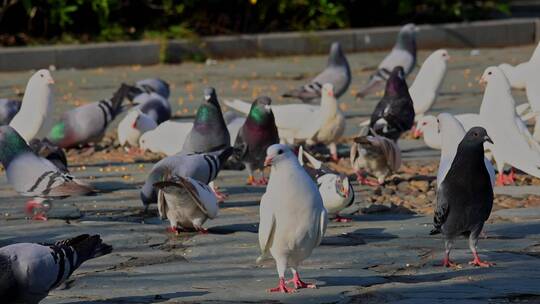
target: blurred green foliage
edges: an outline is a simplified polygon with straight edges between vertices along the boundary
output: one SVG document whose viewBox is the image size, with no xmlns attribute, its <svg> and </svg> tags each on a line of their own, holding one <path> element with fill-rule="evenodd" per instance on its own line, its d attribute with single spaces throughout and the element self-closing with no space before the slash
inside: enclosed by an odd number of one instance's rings
<svg viewBox="0 0 540 304">
<path fill-rule="evenodd" d="M 195 37 L 205 35 L 300 30 L 308 31 L 313 30 L 402 24 L 407 22 L 426 23 L 484 19 L 490 17 L 494 14 L 509 13 L 508 0 L 386 0 L 370 1 L 348 0 L 175 0 L 0 0 L 0 43 L 7 45 L 17 45 L 33 43 L 103 41 L 139 39 L 144 38 L 154 39 Z"/>
</svg>

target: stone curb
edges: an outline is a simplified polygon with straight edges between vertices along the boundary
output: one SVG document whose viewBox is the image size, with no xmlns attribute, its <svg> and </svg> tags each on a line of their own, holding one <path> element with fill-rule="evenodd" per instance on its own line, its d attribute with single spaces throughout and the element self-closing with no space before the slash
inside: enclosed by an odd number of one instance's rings
<svg viewBox="0 0 540 304">
<path fill-rule="evenodd" d="M 82 45 L 60 45 L 56 46 L 0 48 L 0 71 L 28 70 L 48 67 L 52 65 L 58 68 L 89 68 L 107 66 L 139 64 L 144 65 L 157 64 L 161 62 L 176 63 L 186 60 L 202 59 L 206 57 L 217 58 L 229 58 L 326 53 L 332 41 L 339 41 L 346 52 L 356 52 L 388 49 L 392 47 L 400 26 L 374 28 L 320 31 L 316 32 L 295 32 L 211 37 L 188 40 L 172 40 L 164 43 L 148 41 L 86 44 Z M 510 46 L 532 44 L 540 40 L 540 19 L 514 19 L 433 25 L 419 25 L 418 47 L 422 49 L 430 49 L 442 47 L 453 48 L 472 48 Z"/>
</svg>

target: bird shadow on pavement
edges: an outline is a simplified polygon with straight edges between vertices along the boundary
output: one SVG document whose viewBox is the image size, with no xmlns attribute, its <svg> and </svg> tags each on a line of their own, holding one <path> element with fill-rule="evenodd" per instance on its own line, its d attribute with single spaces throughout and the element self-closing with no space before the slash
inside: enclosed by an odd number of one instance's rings
<svg viewBox="0 0 540 304">
<path fill-rule="evenodd" d="M 141 188 L 132 183 L 128 183 L 117 181 L 108 181 L 104 182 L 92 182 L 91 185 L 97 190 L 101 193 L 110 193 L 115 191 L 124 190 L 132 190 Z"/>
<path fill-rule="evenodd" d="M 220 226 L 216 226 L 208 228 L 208 232 L 211 234 L 224 235 L 232 234 L 238 232 L 243 232 L 258 233 L 258 223 L 244 223 L 242 224 L 233 224 Z"/>
<path fill-rule="evenodd" d="M 119 297 L 100 300 L 95 300 L 89 301 L 85 300 L 65 303 L 66 304 L 87 304 L 110 303 L 142 303 L 140 304 L 149 303 L 157 303 L 169 301 L 171 299 L 183 297 L 187 297 L 202 296 L 209 293 L 205 291 L 194 292 L 188 291 L 190 292 L 179 292 L 163 294 L 148 296 L 133 296 Z"/>
<path fill-rule="evenodd" d="M 496 227 L 489 227 L 488 238 L 509 239 L 513 239 L 524 238 L 531 235 L 536 235 L 540 234 L 540 223 L 513 223 L 512 226 Z"/>
<path fill-rule="evenodd" d="M 321 288 L 327 287 L 338 286 L 357 286 L 368 287 L 377 284 L 383 284 L 389 282 L 382 277 L 372 276 L 322 276 L 315 279 L 325 283 L 320 285 Z"/>
<path fill-rule="evenodd" d="M 264 187 L 260 186 L 256 187 L 246 185 L 244 186 L 228 186 L 227 185 L 226 190 L 228 194 L 240 194 L 244 195 L 255 194 L 264 194 L 266 190 L 266 187 Z"/>
<path fill-rule="evenodd" d="M 398 238 L 398 236 L 396 235 L 384 232 L 385 228 L 366 228 L 364 229 L 358 229 L 352 232 L 346 233 L 350 237 L 359 238 L 365 241 L 366 243 L 379 242 L 385 241 Z"/>
<path fill-rule="evenodd" d="M 220 209 L 234 208 L 243 207 L 250 207 L 259 206 L 260 204 L 258 200 L 252 200 L 248 201 L 227 201 L 220 205 Z"/>
</svg>

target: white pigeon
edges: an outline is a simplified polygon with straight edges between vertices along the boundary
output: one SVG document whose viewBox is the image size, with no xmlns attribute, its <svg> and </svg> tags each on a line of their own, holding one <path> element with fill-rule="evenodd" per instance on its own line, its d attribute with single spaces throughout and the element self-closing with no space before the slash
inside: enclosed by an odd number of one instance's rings
<svg viewBox="0 0 540 304">
<path fill-rule="evenodd" d="M 453 116 L 447 113 L 442 113 L 437 116 L 438 125 L 441 141 L 441 155 L 437 177 L 437 185 L 439 186 L 444 179 L 450 168 L 457 152 L 458 145 L 462 140 L 466 133 L 463 125 Z M 483 158 L 493 186 L 495 185 L 495 171 L 493 166 L 487 158 Z"/>
<path fill-rule="evenodd" d="M 438 122 L 436 117 L 432 115 L 425 115 L 419 119 L 413 136 L 417 138 L 423 136 L 424 141 L 427 146 L 433 149 L 441 150 L 441 140 L 439 132 L 439 127 Z M 459 114 L 454 116 L 459 122 L 463 127 L 466 132 L 471 128 L 475 126 L 482 126 L 482 121 L 479 114 L 471 113 L 466 113 L 464 114 Z"/>
<path fill-rule="evenodd" d="M 333 88 L 331 84 L 324 84 L 322 90 L 321 105 L 299 104 L 273 105 L 272 109 L 280 138 L 284 142 L 291 144 L 302 142 L 308 142 L 308 144 L 321 143 L 329 145 L 331 151 L 332 157 L 337 159 L 337 150 L 336 141 L 342 136 L 345 125 L 345 119 L 343 114 L 339 108 L 336 100 L 333 94 Z M 225 101 L 226 105 L 238 111 L 247 115 L 252 104 L 239 100 Z"/>
<path fill-rule="evenodd" d="M 27 143 L 34 139 L 40 133 L 48 132 L 52 125 L 52 111 L 54 99 L 53 95 L 52 86 L 55 83 L 48 69 L 41 69 L 34 73 L 29 80 L 26 87 L 20 110 L 11 121 L 9 125 L 13 128 L 25 139 Z"/>
<path fill-rule="evenodd" d="M 287 146 L 279 144 L 274 144 L 267 149 L 265 164 L 271 166 L 270 178 L 265 192 L 261 199 L 260 208 L 259 243 L 261 250 L 261 256 L 256 260 L 259 262 L 270 253 L 275 260 L 279 278 L 278 287 L 268 290 L 272 292 L 294 293 L 294 289 L 287 287 L 285 279 L 285 272 L 288 267 L 292 269 L 293 277 L 292 281 L 296 289 L 303 288 L 316 288 L 315 284 L 307 284 L 302 281 L 298 273 L 298 267 L 302 261 L 310 256 L 314 248 L 320 244 L 327 227 L 327 212 L 323 205 L 322 198 L 316 185 L 300 164 L 295 156 Z"/>
<path fill-rule="evenodd" d="M 503 63 L 498 66 L 504 73 L 508 80 L 512 88 L 517 89 L 526 89 L 527 85 L 527 81 L 531 78 L 534 77 L 533 73 L 537 70 L 540 63 L 540 44 L 539 42 L 533 53 L 528 61 L 520 63 L 520 64 L 513 66 L 507 63 Z"/>
<path fill-rule="evenodd" d="M 129 144 L 132 147 L 138 147 L 139 143 L 139 139 L 141 135 L 147 132 L 156 128 L 158 124 L 151 117 L 146 114 L 142 113 L 139 109 L 134 109 L 129 112 L 119 124 L 117 130 L 118 138 L 120 145 L 125 146 Z"/>
<path fill-rule="evenodd" d="M 433 52 L 423 63 L 413 83 L 409 88 L 409 92 L 413 101 L 415 113 L 415 119 L 417 120 L 427 112 L 433 105 L 436 99 L 447 70 L 447 63 L 450 57 L 445 49 L 441 49 Z"/>
<path fill-rule="evenodd" d="M 176 154 L 182 151 L 183 146 L 186 139 L 193 126 L 193 122 L 180 122 L 166 121 L 158 126 L 154 129 L 147 132 L 142 135 L 139 140 L 139 147 L 144 151 L 148 150 L 155 153 L 163 153 L 169 156 Z"/>
<path fill-rule="evenodd" d="M 217 199 L 212 189 L 207 185 L 199 181 L 189 177 L 183 177 L 179 176 L 172 180 L 158 182 L 154 184 L 155 188 L 159 189 L 158 196 L 158 210 L 162 219 L 168 218 L 170 222 L 170 227 L 169 231 L 177 233 L 179 229 L 194 229 L 201 232 L 208 232 L 202 226 L 208 218 L 212 219 L 217 217 L 219 208 Z"/>
<path fill-rule="evenodd" d="M 504 165 L 507 164 L 517 168 L 529 174 L 540 178 L 540 147 L 526 128 L 521 120 L 517 115 L 515 109 L 515 102 L 511 94 L 511 90 L 509 82 L 500 68 L 491 66 L 487 68 L 484 72 L 480 80 L 481 83 L 487 83 L 480 109 L 480 115 L 483 121 L 483 125 L 494 142 L 492 150 L 499 174 L 496 184 L 500 185 L 513 182 L 512 175 L 506 180 L 502 173 Z"/>
</svg>

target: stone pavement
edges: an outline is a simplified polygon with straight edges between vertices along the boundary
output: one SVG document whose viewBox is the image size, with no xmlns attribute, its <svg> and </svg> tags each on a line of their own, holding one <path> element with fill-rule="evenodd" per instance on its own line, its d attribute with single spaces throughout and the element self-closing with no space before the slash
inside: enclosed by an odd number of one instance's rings
<svg viewBox="0 0 540 304">
<path fill-rule="evenodd" d="M 319 290 L 304 290 L 292 295 L 270 294 L 264 290 L 277 284 L 277 274 L 272 260 L 256 266 L 255 260 L 258 255 L 257 227 L 259 199 L 265 188 L 244 186 L 246 172 L 224 171 L 216 183 L 230 194 L 217 219 L 207 222 L 210 234 L 183 234 L 175 237 L 164 232 L 167 224 L 154 215 L 142 215 L 138 192 L 153 162 L 146 161 L 125 163 L 89 157 L 84 162 L 73 163 L 71 169 L 74 175 L 96 186 L 101 191 L 100 195 L 56 201 L 50 215 L 55 218 L 44 223 L 28 221 L 22 212 L 24 201 L 7 185 L 4 173 L 0 178 L 0 246 L 18 242 L 40 242 L 51 241 L 83 233 L 98 233 L 115 248 L 111 255 L 87 262 L 62 286 L 51 293 L 44 303 L 321 303 L 540 303 L 540 208 L 500 210 L 492 214 L 485 231 L 488 236 L 479 243 L 481 257 L 498 264 L 490 269 L 473 268 L 466 263 L 471 259 L 465 240 L 457 242 L 453 255 L 463 268 L 447 269 L 435 266 L 442 259 L 443 243 L 441 238 L 429 236 L 431 216 L 386 213 L 354 216 L 353 223 L 331 223 L 322 244 L 299 270 L 306 281 L 318 283 Z M 131 81 L 148 76 L 159 75 L 173 84 L 171 100 L 179 115 L 192 114 L 201 99 L 202 88 L 208 84 L 215 86 L 222 98 L 238 97 L 248 99 L 259 94 L 268 94 L 279 103 L 286 102 L 277 96 L 286 89 L 302 83 L 325 64 L 325 56 L 311 56 L 225 61 L 210 66 L 193 63 L 179 65 L 82 70 L 60 70 L 53 73 L 58 85 L 55 116 L 74 105 L 110 96 L 120 81 Z M 533 46 L 517 48 L 480 50 L 480 56 L 470 56 L 469 50 L 450 50 L 452 60 L 449 73 L 434 111 L 466 112 L 477 111 L 482 95 L 477 79 L 487 65 L 504 61 L 517 62 L 527 59 Z M 354 77 L 350 95 L 343 97 L 343 107 L 349 115 L 347 134 L 357 133 L 356 125 L 367 116 L 377 100 L 373 97 L 359 104 L 351 96 L 361 85 L 384 53 L 350 54 Z M 405 161 L 437 162 L 438 152 L 428 149 L 418 140 L 402 140 Z M 0 73 L 0 96 L 8 97 L 23 89 L 29 73 Z M 516 196 L 539 192 L 539 186 L 497 188 L 497 192 Z M 364 187 L 356 185 L 357 203 L 362 203 Z M 516 91 L 516 100 L 524 101 L 524 94 Z M 420 63 L 429 54 L 421 52 Z"/>
</svg>

